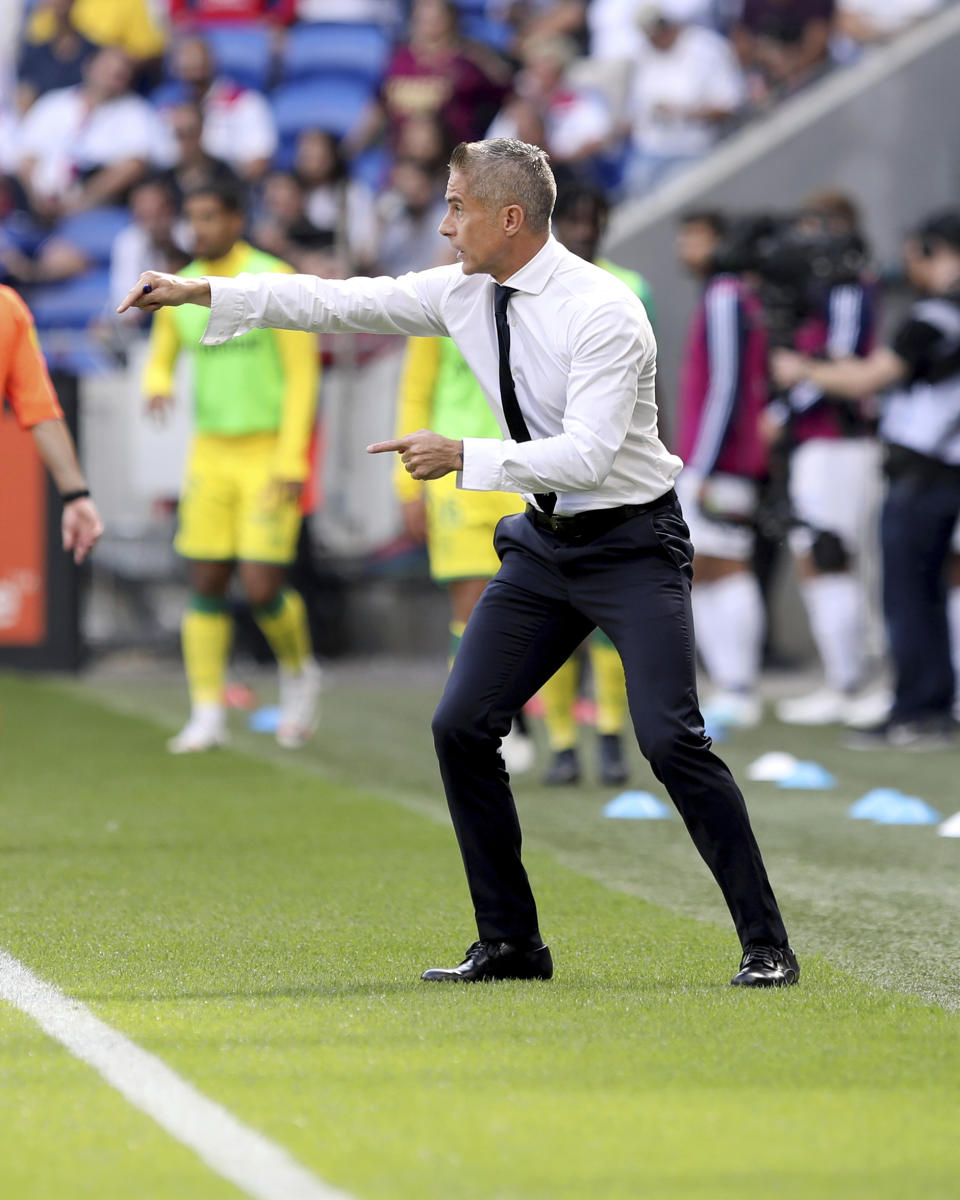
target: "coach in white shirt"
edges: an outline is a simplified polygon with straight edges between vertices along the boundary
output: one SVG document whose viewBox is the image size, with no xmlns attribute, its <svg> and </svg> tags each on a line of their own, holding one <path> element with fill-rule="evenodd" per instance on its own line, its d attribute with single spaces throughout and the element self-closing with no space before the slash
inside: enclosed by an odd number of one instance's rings
<svg viewBox="0 0 960 1200">
<path fill-rule="evenodd" d="M 643 305 L 623 283 L 563 248 L 549 233 L 556 186 L 544 151 L 521 141 L 500 139 L 459 145 L 452 156 L 442 233 L 457 252 L 458 264 L 394 278 L 323 281 L 314 277 L 267 275 L 189 280 L 148 271 L 120 305 L 148 308 L 191 302 L 212 307 L 203 342 L 215 345 L 255 327 L 451 336 L 469 363 L 503 429 L 504 439 L 449 439 L 425 430 L 369 447 L 372 452 L 397 451 L 415 479 L 432 479 L 455 470 L 464 489 L 520 491 L 528 501 L 527 513 L 501 520 L 495 538 L 502 565 L 471 616 L 433 724 L 440 768 L 473 899 L 479 935 L 459 967 L 425 971 L 428 981 L 551 977 L 553 962 L 539 932 L 536 906 L 520 857 L 521 831 L 499 747 L 514 715 L 597 625 L 612 639 L 623 659 L 636 735 L 724 894 L 744 950 L 735 985 L 766 986 L 794 983 L 799 974 L 740 793 L 728 770 L 711 750 L 697 705 L 690 595 L 692 549 L 672 485 L 682 464 L 657 439 L 654 393 L 656 346 Z"/>
</svg>

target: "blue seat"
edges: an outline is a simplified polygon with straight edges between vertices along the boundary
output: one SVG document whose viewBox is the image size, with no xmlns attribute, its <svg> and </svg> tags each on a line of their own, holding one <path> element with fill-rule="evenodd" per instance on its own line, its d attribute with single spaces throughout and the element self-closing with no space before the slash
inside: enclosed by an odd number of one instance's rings
<svg viewBox="0 0 960 1200">
<path fill-rule="evenodd" d="M 200 34 L 209 46 L 216 63 L 218 74 L 226 76 L 238 83 L 265 92 L 270 84 L 273 62 L 273 45 L 269 33 L 262 26 L 254 24 L 228 25 L 206 27 Z"/>
<path fill-rule="evenodd" d="M 108 304 L 109 296 L 109 271 L 102 269 L 93 271 L 65 282 L 39 285 L 24 290 L 24 299 L 32 311 L 38 329 L 83 329 L 92 321 L 104 315 Z"/>
<path fill-rule="evenodd" d="M 131 223 L 130 209 L 118 206 L 94 208 L 67 218 L 56 227 L 55 236 L 63 238 L 87 253 L 95 264 L 104 265 L 109 263 L 113 242 L 118 233 Z"/>
<path fill-rule="evenodd" d="M 378 25 L 339 23 L 317 23 L 291 27 L 288 33 L 281 57 L 281 76 L 284 81 L 291 82 L 334 71 L 342 77 L 353 77 L 364 82 L 371 88 L 377 86 L 382 78 L 390 55 L 390 40 Z"/>
<path fill-rule="evenodd" d="M 498 51 L 504 52 L 508 50 L 514 37 L 514 32 L 508 25 L 477 12 L 463 11 L 460 18 L 460 30 L 467 39 L 484 44 Z"/>
<path fill-rule="evenodd" d="M 328 75 L 281 86 L 272 92 L 271 101 L 279 137 L 283 143 L 291 143 L 304 129 L 321 129 L 341 138 L 354 126 L 375 93 L 371 86 L 357 79 Z"/>
</svg>

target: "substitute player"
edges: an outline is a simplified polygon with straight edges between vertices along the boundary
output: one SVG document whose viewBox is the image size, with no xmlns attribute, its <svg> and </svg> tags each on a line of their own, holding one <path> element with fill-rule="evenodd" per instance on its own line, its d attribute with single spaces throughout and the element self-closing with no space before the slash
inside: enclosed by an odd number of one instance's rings
<svg viewBox="0 0 960 1200">
<path fill-rule="evenodd" d="M 8 401 L 21 427 L 30 430 L 38 452 L 60 493 L 63 504 L 61 531 L 64 550 L 73 552 L 75 562 L 81 563 L 103 532 L 102 520 L 90 494 L 76 455 L 74 443 L 65 421 L 39 347 L 32 315 L 20 296 L 9 287 L 0 284 L 0 398 Z"/>
<path fill-rule="evenodd" d="M 413 479 L 398 458 L 395 475 L 396 493 L 401 503 L 406 531 L 414 540 L 427 542 L 431 579 L 447 590 L 450 601 L 450 658 L 452 662 L 467 622 L 487 582 L 496 574 L 500 564 L 493 545 L 494 530 L 502 517 L 523 511 L 523 502 L 516 493 L 470 492 L 457 489 L 454 475 L 424 484 Z M 397 437 L 410 428 L 471 429 L 476 437 L 499 437 L 499 430 L 477 382 L 456 346 L 449 338 L 410 338 L 407 344 L 397 412 Z M 533 762 L 532 740 L 515 724 L 500 748 L 509 771 L 519 773 L 529 769 Z"/>
<path fill-rule="evenodd" d="M 255 330 L 222 347 L 199 346 L 207 313 L 196 305 L 158 311 L 151 333 L 151 351 L 143 379 L 149 411 L 161 417 L 171 403 L 174 365 L 182 348 L 194 354 L 194 431 L 180 506 L 176 549 L 189 563 L 191 595 L 182 624 L 182 644 L 191 704 L 189 722 L 167 745 L 172 753 L 198 752 L 220 746 L 227 740 L 223 687 L 232 634 L 225 593 L 236 568 L 255 617 L 279 662 L 281 711 L 276 740 L 287 749 L 303 745 L 315 728 L 319 696 L 319 671 L 313 658 L 305 608 L 299 593 L 286 586 L 286 572 L 295 555 L 301 519 L 299 497 L 308 472 L 308 446 L 314 423 L 318 377 L 316 336 L 278 330 Z M 189 278 L 292 271 L 289 266 L 242 241 L 245 216 L 238 190 L 219 184 L 202 187 L 186 197 L 185 211 L 193 233 L 196 258 L 182 273 Z"/>
</svg>

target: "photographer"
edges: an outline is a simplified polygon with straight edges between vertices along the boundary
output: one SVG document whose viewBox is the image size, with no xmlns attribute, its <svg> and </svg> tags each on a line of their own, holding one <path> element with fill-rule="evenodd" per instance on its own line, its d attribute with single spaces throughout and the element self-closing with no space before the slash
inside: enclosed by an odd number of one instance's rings
<svg viewBox="0 0 960 1200">
<path fill-rule="evenodd" d="M 954 744 L 954 725 L 951 714 L 954 691 L 947 616 L 945 567 L 954 526 L 960 514 L 960 213 L 950 212 L 929 217 L 905 244 L 905 265 L 910 282 L 927 297 L 916 302 L 888 347 L 877 348 L 864 357 L 824 363 L 783 350 L 773 354 L 774 378 L 785 389 L 808 383 L 830 394 L 857 401 L 883 390 L 894 389 L 884 402 L 879 432 L 886 448 L 887 491 L 881 521 L 884 609 L 895 672 L 895 700 L 888 719 L 851 741 L 851 746 L 890 745 L 920 750 Z"/>
<path fill-rule="evenodd" d="M 704 289 L 688 334 L 677 414 L 677 451 L 687 464 L 676 485 L 695 548 L 693 602 L 699 652 L 716 691 L 701 708 L 707 721 L 741 727 L 756 725 L 763 711 L 755 693 L 763 638 L 764 610 L 759 585 L 751 565 L 759 484 L 766 471 L 766 453 L 760 435 L 760 418 L 768 398 L 766 333 L 759 301 L 738 275 L 723 266 L 721 248 L 728 233 L 727 220 L 718 212 L 693 212 L 682 218 L 676 246 L 681 265 L 703 283 Z"/>
<path fill-rule="evenodd" d="M 878 488 L 879 458 L 870 393 L 857 404 L 833 396 L 830 390 L 806 379 L 784 392 L 767 414 L 768 436 L 784 438 L 789 464 L 788 493 L 793 522 L 789 537 L 813 638 L 824 669 L 825 685 L 804 696 L 782 700 L 777 706 L 777 716 L 787 724 L 816 725 L 842 721 L 859 724 L 878 719 L 877 696 L 860 694 L 866 671 L 866 597 L 855 567 Z M 833 361 L 867 355 L 874 345 L 876 317 L 875 286 L 864 269 L 866 254 L 855 205 L 841 193 L 826 192 L 810 196 L 771 254 L 770 267 L 778 267 L 787 286 L 792 262 L 797 267 L 798 304 L 785 344 L 811 357 Z"/>
</svg>

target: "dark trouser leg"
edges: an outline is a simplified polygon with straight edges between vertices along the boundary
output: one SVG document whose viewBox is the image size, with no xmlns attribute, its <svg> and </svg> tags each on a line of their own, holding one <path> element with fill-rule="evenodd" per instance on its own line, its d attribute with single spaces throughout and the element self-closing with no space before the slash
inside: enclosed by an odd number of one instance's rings
<svg viewBox="0 0 960 1200">
<path fill-rule="evenodd" d="M 442 779 L 466 871 L 481 939 L 510 938 L 538 932 L 536 904 L 521 860 L 521 832 L 508 776 L 499 753 L 500 739 L 507 733 L 513 716 L 566 659 L 590 631 L 591 625 L 565 602 L 562 584 L 547 567 L 517 548 L 507 554 L 502 571 L 488 585 L 469 620 L 432 726 Z M 523 516 L 509 519 L 528 524 Z"/>
<path fill-rule="evenodd" d="M 786 941 L 786 933 L 739 788 L 725 764 L 712 752 L 704 731 L 696 694 L 693 626 L 690 602 L 689 561 L 692 552 L 678 508 L 661 510 L 634 519 L 583 551 L 582 575 L 572 590 L 572 601 L 612 639 L 624 663 L 630 709 L 639 745 L 676 806 L 698 850 L 720 886 L 742 944 L 757 940 L 780 945 Z"/>
<path fill-rule="evenodd" d="M 891 482 L 884 504 L 881 519 L 884 611 L 895 672 L 895 699 L 891 717 L 897 721 L 951 714 L 954 688 L 947 614 L 945 569 L 953 530 L 960 507 L 960 487 L 902 479 Z"/>
</svg>

